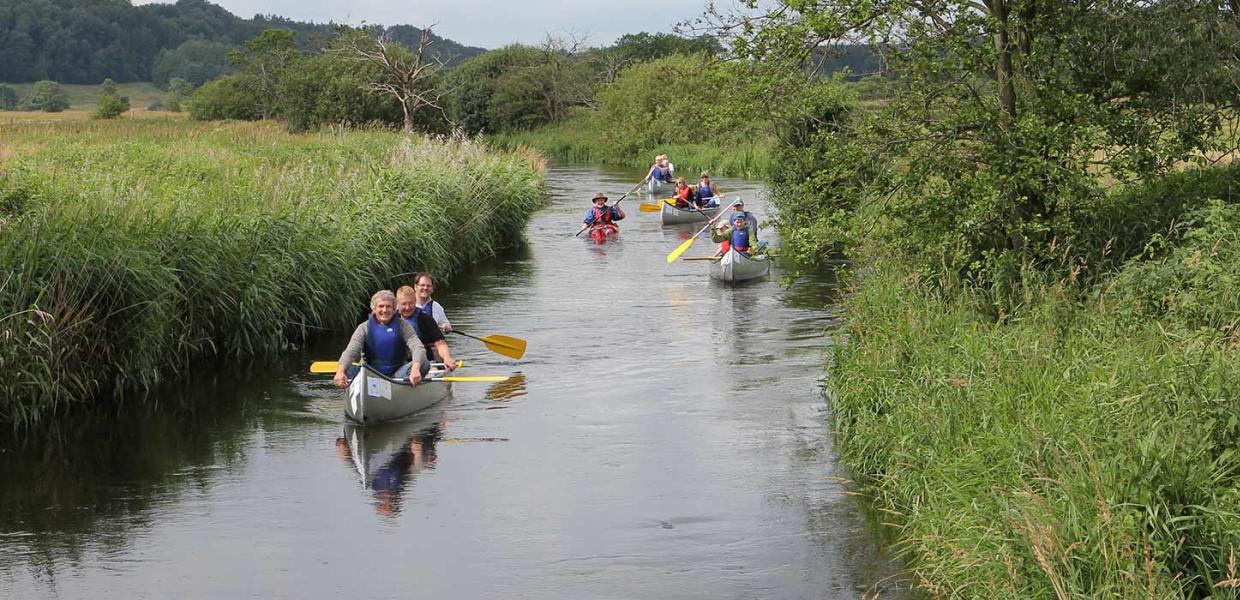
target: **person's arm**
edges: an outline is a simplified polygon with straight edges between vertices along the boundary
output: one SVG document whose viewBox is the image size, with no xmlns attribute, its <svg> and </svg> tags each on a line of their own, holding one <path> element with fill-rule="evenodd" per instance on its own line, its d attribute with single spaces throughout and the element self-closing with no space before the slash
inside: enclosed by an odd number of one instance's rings
<svg viewBox="0 0 1240 600">
<path fill-rule="evenodd" d="M 366 337 L 366 323 L 361 323 L 355 330 L 348 344 L 338 360 L 338 367 L 333 380 L 336 385 L 342 388 L 348 386 L 348 379 L 346 370 L 355 361 L 361 357 Z"/>
<path fill-rule="evenodd" d="M 448 345 L 445 340 L 441 339 L 433 343 L 433 347 L 447 369 L 451 370 L 455 370 L 456 366 L 456 362 L 451 356 Z"/>
<path fill-rule="evenodd" d="M 617 206 L 613 206 L 613 220 L 616 221 L 621 220 L 625 218 L 625 214 L 622 209 Z"/>
<path fill-rule="evenodd" d="M 584 220 L 581 228 L 584 229 L 594 224 L 595 219 L 593 210 L 589 210 Z"/>
<path fill-rule="evenodd" d="M 442 306 L 438 302 L 432 301 L 432 310 L 434 318 L 440 329 L 444 334 L 452 332 L 452 327 Z"/>
<path fill-rule="evenodd" d="M 409 381 L 411 385 L 416 385 L 421 381 L 422 377 L 420 368 L 421 364 L 427 361 L 426 352 L 422 342 L 418 336 L 412 325 L 403 319 L 400 319 L 400 330 L 409 352 L 413 364 L 410 369 Z"/>
</svg>

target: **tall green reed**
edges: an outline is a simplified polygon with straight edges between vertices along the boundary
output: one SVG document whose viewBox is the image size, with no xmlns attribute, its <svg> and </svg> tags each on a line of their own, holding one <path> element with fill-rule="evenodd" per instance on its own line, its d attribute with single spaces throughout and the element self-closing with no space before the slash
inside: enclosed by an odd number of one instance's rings
<svg viewBox="0 0 1240 600">
<path fill-rule="evenodd" d="M 494 152 L 468 139 L 410 139 L 393 133 L 355 132 L 340 136 L 289 136 L 273 125 L 140 122 L 12 126 L 5 131 L 18 151 L 0 167 L 8 175 L 0 181 L 0 262 L 10 274 L 0 285 L 0 370 L 13 375 L 0 381 L 0 420 L 17 426 L 37 424 L 66 408 L 154 383 L 166 374 L 192 368 L 192 361 L 219 356 L 239 358 L 281 352 L 318 330 L 342 328 L 359 319 L 371 291 L 409 280 L 407 274 L 427 269 L 447 278 L 460 267 L 518 242 L 525 221 L 544 199 L 542 165 L 521 154 Z"/>
</svg>

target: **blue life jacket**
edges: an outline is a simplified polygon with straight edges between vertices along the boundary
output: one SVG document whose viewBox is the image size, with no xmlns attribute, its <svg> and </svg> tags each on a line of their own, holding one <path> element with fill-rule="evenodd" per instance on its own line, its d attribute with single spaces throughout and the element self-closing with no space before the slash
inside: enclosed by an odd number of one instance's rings
<svg viewBox="0 0 1240 600">
<path fill-rule="evenodd" d="M 750 230 L 747 228 L 743 230 L 733 227 L 731 234 L 731 247 L 739 251 L 746 251 L 750 245 Z"/>
<path fill-rule="evenodd" d="M 367 325 L 367 333 L 364 348 L 367 363 L 376 370 L 390 377 L 406 362 L 407 347 L 400 331 L 400 315 L 395 315 L 388 325 L 379 324 L 372 313 L 368 318 Z"/>
<path fill-rule="evenodd" d="M 419 324 L 418 313 L 423 311 L 420 309 L 415 308 L 415 312 L 408 318 L 404 318 L 403 316 L 397 315 L 397 317 L 409 323 L 413 328 L 419 339 L 424 339 Z"/>
<path fill-rule="evenodd" d="M 700 184 L 697 191 L 699 200 L 705 200 L 713 198 L 716 194 L 713 187 L 713 184 Z"/>
</svg>

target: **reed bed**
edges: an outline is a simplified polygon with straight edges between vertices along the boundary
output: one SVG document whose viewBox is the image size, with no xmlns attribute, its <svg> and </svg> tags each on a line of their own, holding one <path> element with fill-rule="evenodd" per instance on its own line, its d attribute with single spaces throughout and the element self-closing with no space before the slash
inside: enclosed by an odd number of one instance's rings
<svg viewBox="0 0 1240 600">
<path fill-rule="evenodd" d="M 828 378 L 841 458 L 873 494 L 882 518 L 895 528 L 915 578 L 930 595 L 966 598 L 1235 598 L 1240 590 L 1240 414 L 1240 359 L 1227 329 L 1202 328 L 1170 311 L 1157 318 L 1137 318 L 1115 285 L 1102 286 L 1084 299 L 1061 283 L 1026 282 L 1023 305 L 996 321 L 986 299 L 976 289 L 947 282 L 927 283 L 894 262 L 874 261 L 877 266 L 847 303 L 848 323 Z M 1200 241 L 1226 256 L 1240 250 L 1235 238 L 1209 238 Z M 1173 253 L 1165 268 L 1200 269 Z"/>
<path fill-rule="evenodd" d="M 496 152 L 468 139 L 412 139 L 385 131 L 292 137 L 271 123 L 201 124 L 168 120 L 35 124 L 0 126 L 7 144 L 0 182 L 0 318 L 0 369 L 9 374 L 0 383 L 0 420 L 18 426 L 36 425 L 68 408 L 150 385 L 168 374 L 191 369 L 193 361 L 214 357 L 240 358 L 281 353 L 318 330 L 347 328 L 364 313 L 366 299 L 376 289 L 408 281 L 412 272 L 428 270 L 445 277 L 463 265 L 518 242 L 525 221 L 545 196 L 542 166 L 526 154 Z"/>
</svg>

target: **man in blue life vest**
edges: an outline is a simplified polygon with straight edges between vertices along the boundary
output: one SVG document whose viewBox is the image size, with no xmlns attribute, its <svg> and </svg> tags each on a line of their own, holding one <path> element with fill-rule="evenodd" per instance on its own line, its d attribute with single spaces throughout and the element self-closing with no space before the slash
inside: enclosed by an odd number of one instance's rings
<svg viewBox="0 0 1240 600">
<path fill-rule="evenodd" d="M 373 295 L 371 301 L 372 312 L 366 321 L 358 325 L 340 358 L 334 379 L 335 385 L 344 388 L 358 372 L 360 368 L 352 363 L 364 357 L 367 365 L 382 374 L 396 380 L 408 380 L 411 385 L 417 385 L 428 372 L 430 367 L 424 346 L 412 325 L 396 316 L 396 296 L 389 290 L 381 290 Z"/>
<path fill-rule="evenodd" d="M 603 225 L 610 224 L 625 218 L 625 213 L 617 206 L 607 206 L 606 203 L 608 199 L 602 192 L 598 192 L 592 200 L 594 206 L 589 210 L 584 219 L 581 229 L 585 229 L 597 225 Z"/>
</svg>

